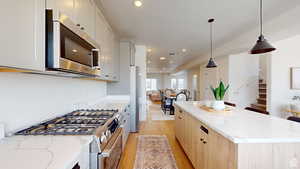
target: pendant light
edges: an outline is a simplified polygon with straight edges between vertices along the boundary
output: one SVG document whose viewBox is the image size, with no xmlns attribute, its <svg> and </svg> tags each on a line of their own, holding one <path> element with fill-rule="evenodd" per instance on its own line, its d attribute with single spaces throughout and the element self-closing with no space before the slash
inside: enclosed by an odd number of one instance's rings
<svg viewBox="0 0 300 169">
<path fill-rule="evenodd" d="M 210 24 L 210 45 L 211 49 L 210 53 L 211 51 L 211 56 L 207 65 L 206 68 L 216 68 L 217 66 L 213 59 L 213 49 L 212 34 L 212 25 L 214 21 L 214 19 L 209 19 L 208 21 Z"/>
<path fill-rule="evenodd" d="M 260 0 L 260 35 L 255 45 L 251 50 L 250 53 L 253 54 L 260 54 L 270 52 L 276 50 L 276 48 L 275 48 L 270 44 L 268 42 L 264 37 L 263 34 L 263 7 L 262 0 Z"/>
</svg>

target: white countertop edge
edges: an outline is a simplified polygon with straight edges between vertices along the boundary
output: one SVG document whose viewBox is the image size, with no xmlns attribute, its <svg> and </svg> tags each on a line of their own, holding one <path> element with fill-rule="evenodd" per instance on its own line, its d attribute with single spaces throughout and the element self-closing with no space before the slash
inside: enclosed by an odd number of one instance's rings
<svg viewBox="0 0 300 169">
<path fill-rule="evenodd" d="M 249 143 L 270 143 L 268 144 L 277 143 L 299 143 L 300 141 L 300 137 L 299 139 L 291 138 L 275 138 L 277 139 L 271 138 L 249 138 L 245 139 L 241 138 L 234 138 L 225 133 L 221 131 L 217 128 L 208 124 L 206 121 L 200 118 L 195 116 L 194 114 L 189 112 L 189 110 L 187 110 L 183 107 L 179 105 L 181 104 L 175 102 L 174 104 L 181 108 L 182 109 L 186 112 L 193 116 L 193 117 L 197 119 L 205 125 L 212 129 L 216 132 L 220 134 L 234 143 L 238 144 Z"/>
</svg>

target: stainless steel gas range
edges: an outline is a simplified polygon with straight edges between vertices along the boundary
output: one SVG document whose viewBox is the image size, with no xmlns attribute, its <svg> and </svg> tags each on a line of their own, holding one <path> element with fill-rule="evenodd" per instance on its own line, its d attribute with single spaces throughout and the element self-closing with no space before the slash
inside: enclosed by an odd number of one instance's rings
<svg viewBox="0 0 300 169">
<path fill-rule="evenodd" d="M 77 110 L 68 114 L 28 128 L 20 131 L 15 134 L 18 135 L 93 135 L 94 140 L 90 144 L 90 169 L 117 169 L 119 161 L 121 157 L 122 151 L 122 138 L 123 130 L 120 126 L 122 119 L 122 117 L 118 110 Z"/>
</svg>

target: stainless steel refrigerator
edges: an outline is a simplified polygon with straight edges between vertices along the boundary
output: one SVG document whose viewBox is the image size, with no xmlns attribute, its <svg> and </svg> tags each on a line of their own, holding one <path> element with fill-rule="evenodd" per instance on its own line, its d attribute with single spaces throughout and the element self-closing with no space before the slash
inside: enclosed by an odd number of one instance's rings
<svg viewBox="0 0 300 169">
<path fill-rule="evenodd" d="M 131 112 L 131 120 L 130 118 L 131 124 L 131 132 L 138 132 L 139 128 L 139 122 L 140 104 L 141 104 L 140 97 L 141 97 L 140 93 L 141 87 L 140 89 L 141 80 L 140 71 L 138 66 L 130 66 L 130 94 L 131 102 L 130 106 Z"/>
</svg>

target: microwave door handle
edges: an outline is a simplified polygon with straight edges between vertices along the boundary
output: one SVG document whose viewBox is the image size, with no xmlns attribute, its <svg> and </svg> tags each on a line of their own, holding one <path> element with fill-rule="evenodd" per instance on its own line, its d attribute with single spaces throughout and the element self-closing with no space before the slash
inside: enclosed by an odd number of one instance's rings
<svg viewBox="0 0 300 169">
<path fill-rule="evenodd" d="M 91 56 L 92 62 L 91 61 L 92 65 L 92 68 L 95 69 L 99 69 L 100 68 L 98 64 L 98 66 L 94 66 L 94 54 L 93 56 L 94 52 L 95 52 L 99 53 L 100 51 L 100 49 L 92 49 L 92 58 Z M 98 55 L 98 57 L 99 57 L 99 56 Z"/>
</svg>

